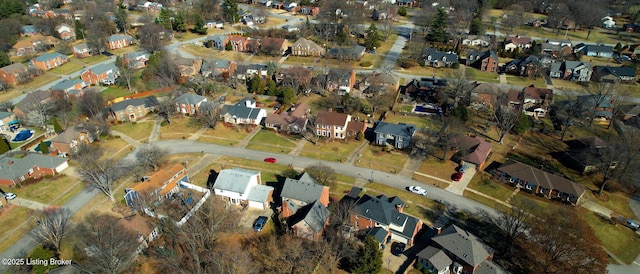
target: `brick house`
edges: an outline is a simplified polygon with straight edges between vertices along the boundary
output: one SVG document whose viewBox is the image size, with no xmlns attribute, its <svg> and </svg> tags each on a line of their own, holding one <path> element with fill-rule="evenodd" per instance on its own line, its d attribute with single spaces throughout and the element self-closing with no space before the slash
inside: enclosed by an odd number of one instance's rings
<svg viewBox="0 0 640 274">
<path fill-rule="evenodd" d="M 185 114 L 190 114 L 192 115 L 198 113 L 198 108 L 203 102 L 207 102 L 207 98 L 203 96 L 189 93 L 183 94 L 175 100 L 176 110 L 177 112 Z"/>
<path fill-rule="evenodd" d="M 504 43 L 504 50 L 507 51 L 511 51 L 517 48 L 524 49 L 526 49 L 531 48 L 532 44 L 532 39 L 528 37 L 513 36 L 509 36 L 505 38 Z"/>
<path fill-rule="evenodd" d="M 390 145 L 398 149 L 403 149 L 409 147 L 411 143 L 412 138 L 417 128 L 415 125 L 402 123 L 394 124 L 378 121 L 374 129 L 375 136 L 375 142 L 377 145 L 384 146 Z"/>
<path fill-rule="evenodd" d="M 24 64 L 20 63 L 13 63 L 15 64 L 8 65 L 4 67 L 0 68 L 0 80 L 2 80 L 2 83 L 12 85 L 14 86 L 23 83 L 29 77 L 29 73 L 27 68 Z"/>
<path fill-rule="evenodd" d="M 54 175 L 59 173 L 68 167 L 68 158 L 43 155 L 39 153 L 30 153 L 21 158 L 17 158 L 6 156 L 0 156 L 0 181 L 0 185 L 13 187 L 22 182 L 28 179 L 37 179 L 42 178 L 47 175 Z"/>
<path fill-rule="evenodd" d="M 460 137 L 453 140 L 453 143 L 457 149 L 456 155 L 453 157 L 462 165 L 472 164 L 476 169 L 476 170 L 480 170 L 484 168 L 487 159 L 492 150 L 492 144 L 484 139 L 478 136 L 470 137 L 472 136 L 463 136 L 465 137 Z"/>
<path fill-rule="evenodd" d="M 147 96 L 149 97 L 130 99 L 126 100 L 116 103 L 112 104 L 109 108 L 109 117 L 118 121 L 126 122 L 127 121 L 134 122 L 144 117 L 149 113 L 155 110 L 158 105 L 158 102 L 155 96 Z"/>
<path fill-rule="evenodd" d="M 291 55 L 296 56 L 315 56 L 313 57 L 323 56 L 325 53 L 325 49 L 321 46 L 312 41 L 305 38 L 299 38 L 291 47 Z"/>
<path fill-rule="evenodd" d="M 236 72 L 237 64 L 235 61 L 231 61 L 223 59 L 213 60 L 209 60 L 205 59 L 202 63 L 200 70 L 200 74 L 206 77 L 221 75 L 223 73 L 229 73 L 227 74 L 232 75 Z"/>
<path fill-rule="evenodd" d="M 24 99 L 19 102 L 14 108 L 13 111 L 16 116 L 21 117 L 27 114 L 40 106 L 45 103 L 49 102 L 53 98 L 52 93 L 48 90 L 38 90 L 27 93 Z"/>
<path fill-rule="evenodd" d="M 466 61 L 466 65 L 473 67 L 482 71 L 497 72 L 499 60 L 495 52 L 491 50 L 488 50 L 483 52 L 479 51 L 471 51 L 467 53 Z"/>
<path fill-rule="evenodd" d="M 48 71 L 49 70 L 60 66 L 64 64 L 69 60 L 67 56 L 56 52 L 52 53 L 46 53 L 33 59 L 32 64 L 44 71 Z"/>
<path fill-rule="evenodd" d="M 531 55 L 529 56 L 523 57 L 519 59 L 513 60 L 509 62 L 505 65 L 505 72 L 511 74 L 525 77 L 529 77 L 536 78 L 542 71 L 542 66 L 540 61 L 536 56 Z"/>
<path fill-rule="evenodd" d="M 351 69 L 347 69 L 331 68 L 326 76 L 326 80 L 325 89 L 329 91 L 333 91 L 337 90 L 338 95 L 343 95 L 350 92 L 354 86 L 356 81 L 356 77 L 355 70 Z"/>
<path fill-rule="evenodd" d="M 83 58 L 88 57 L 94 55 L 94 54 L 89 48 L 87 43 L 83 42 L 72 46 L 73 55 L 78 58 Z"/>
<path fill-rule="evenodd" d="M 316 135 L 329 138 L 344 139 L 347 137 L 346 131 L 348 124 L 351 120 L 351 116 L 347 114 L 334 112 L 330 109 L 328 110 L 320 110 L 316 116 L 315 125 Z"/>
<path fill-rule="evenodd" d="M 229 40 L 229 36 L 220 34 L 216 35 L 206 37 L 206 41 L 207 47 L 216 49 L 220 50 L 224 50 Z"/>
<path fill-rule="evenodd" d="M 305 130 L 308 121 L 307 116 L 309 114 L 310 110 L 309 106 L 303 102 L 292 107 L 290 111 L 283 112 L 275 114 L 269 114 L 265 119 L 265 127 L 273 129 L 277 131 L 282 131 L 296 134 L 301 133 Z"/>
<path fill-rule="evenodd" d="M 93 134 L 92 135 L 82 123 L 77 125 L 71 126 L 66 129 L 53 138 L 51 140 L 50 151 L 55 152 L 60 155 L 67 156 L 71 154 L 76 152 L 81 144 L 89 144 L 95 141 Z"/>
<path fill-rule="evenodd" d="M 593 72 L 592 67 L 590 62 L 572 61 L 565 61 L 561 63 L 555 63 L 551 64 L 549 75 L 553 78 L 565 79 L 566 80 L 581 82 L 590 82 L 591 78 Z"/>
<path fill-rule="evenodd" d="M 56 32 L 58 32 L 60 39 L 65 40 L 74 40 L 75 38 L 75 33 L 74 28 L 64 23 L 63 23 L 55 27 Z"/>
<path fill-rule="evenodd" d="M 522 93 L 522 109 L 526 115 L 532 116 L 538 118 L 546 117 L 545 116 L 550 107 L 553 103 L 553 90 L 549 89 L 537 88 L 532 85 L 531 86 L 523 88 Z"/>
<path fill-rule="evenodd" d="M 247 44 L 249 40 L 247 37 L 236 35 L 232 35 L 228 37 L 228 42 L 230 42 L 234 51 L 242 52 L 246 52 L 247 50 Z M 225 46 L 226 48 L 226 43 Z"/>
<path fill-rule="evenodd" d="M 306 15 L 316 16 L 320 11 L 319 7 L 307 6 L 300 6 L 298 10 L 298 13 Z"/>
<path fill-rule="evenodd" d="M 101 64 L 92 68 L 86 70 L 81 73 L 81 79 L 90 85 L 97 85 L 101 83 L 109 85 L 115 84 L 116 79 L 119 77 L 119 70 L 117 66 L 113 63 L 107 64 Z"/>
<path fill-rule="evenodd" d="M 319 240 L 329 220 L 329 211 L 327 207 L 329 203 L 329 187 L 320 185 L 307 173 L 304 173 L 299 180 L 287 178 L 284 184 L 281 195 L 282 199 L 282 206 L 281 211 L 282 217 L 287 218 L 287 224 L 293 229 L 294 235 L 312 240 Z"/>
<path fill-rule="evenodd" d="M 128 35 L 114 34 L 107 39 L 107 48 L 113 50 L 127 47 L 134 43 L 134 39 L 130 36 Z"/>
<path fill-rule="evenodd" d="M 129 67 L 136 70 L 144 68 L 147 66 L 149 58 L 150 58 L 150 53 L 145 51 L 139 51 L 135 52 L 125 53 L 126 54 L 122 55 L 123 63 L 127 64 Z"/>
</svg>

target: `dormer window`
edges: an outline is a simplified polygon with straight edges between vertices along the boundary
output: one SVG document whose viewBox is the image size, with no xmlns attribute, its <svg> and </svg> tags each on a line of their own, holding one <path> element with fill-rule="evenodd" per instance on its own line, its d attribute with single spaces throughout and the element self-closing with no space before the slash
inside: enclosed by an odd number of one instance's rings
<svg viewBox="0 0 640 274">
<path fill-rule="evenodd" d="M 432 57 L 431 59 L 431 55 L 430 54 L 427 58 L 427 60 L 431 61 Z"/>
<path fill-rule="evenodd" d="M 445 61 L 446 63 L 446 57 L 443 56 L 442 61 Z"/>
</svg>

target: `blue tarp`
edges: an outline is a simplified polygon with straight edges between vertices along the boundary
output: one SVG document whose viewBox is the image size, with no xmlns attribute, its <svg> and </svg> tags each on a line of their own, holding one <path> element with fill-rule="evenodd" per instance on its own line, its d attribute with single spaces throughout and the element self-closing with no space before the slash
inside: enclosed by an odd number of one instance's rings
<svg viewBox="0 0 640 274">
<path fill-rule="evenodd" d="M 32 136 L 34 132 L 30 130 L 22 130 L 16 135 L 12 141 L 15 142 L 20 142 L 28 139 Z"/>
</svg>

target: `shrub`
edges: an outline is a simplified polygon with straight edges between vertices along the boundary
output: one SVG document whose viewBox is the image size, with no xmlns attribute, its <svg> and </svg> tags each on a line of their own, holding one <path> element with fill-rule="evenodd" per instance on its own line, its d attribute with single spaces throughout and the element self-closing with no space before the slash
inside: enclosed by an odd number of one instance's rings
<svg viewBox="0 0 640 274">
<path fill-rule="evenodd" d="M 398 15 L 403 16 L 407 16 L 407 11 L 405 7 L 400 7 L 398 10 Z"/>
<path fill-rule="evenodd" d="M 46 179 L 51 179 L 53 176 L 49 174 L 48 174 L 43 177 Z"/>
<path fill-rule="evenodd" d="M 417 66 L 419 65 L 417 61 L 410 59 L 403 59 L 401 60 L 400 61 L 400 66 L 407 69 L 412 67 Z"/>
<path fill-rule="evenodd" d="M 137 125 L 137 122 L 133 122 L 130 124 L 134 125 Z"/>
<path fill-rule="evenodd" d="M 363 62 L 362 61 L 359 65 L 362 67 L 369 67 L 373 64 L 371 62 L 367 61 Z"/>
</svg>

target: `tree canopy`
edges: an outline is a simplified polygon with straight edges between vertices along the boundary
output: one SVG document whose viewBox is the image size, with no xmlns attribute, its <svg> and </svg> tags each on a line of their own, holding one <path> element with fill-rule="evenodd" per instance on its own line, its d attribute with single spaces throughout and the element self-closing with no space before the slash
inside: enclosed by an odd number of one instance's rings
<svg viewBox="0 0 640 274">
<path fill-rule="evenodd" d="M 446 42 L 448 38 L 447 27 L 448 13 L 442 8 L 438 8 L 438 12 L 432 21 L 430 30 L 427 36 L 427 41 L 438 42 Z"/>
</svg>

